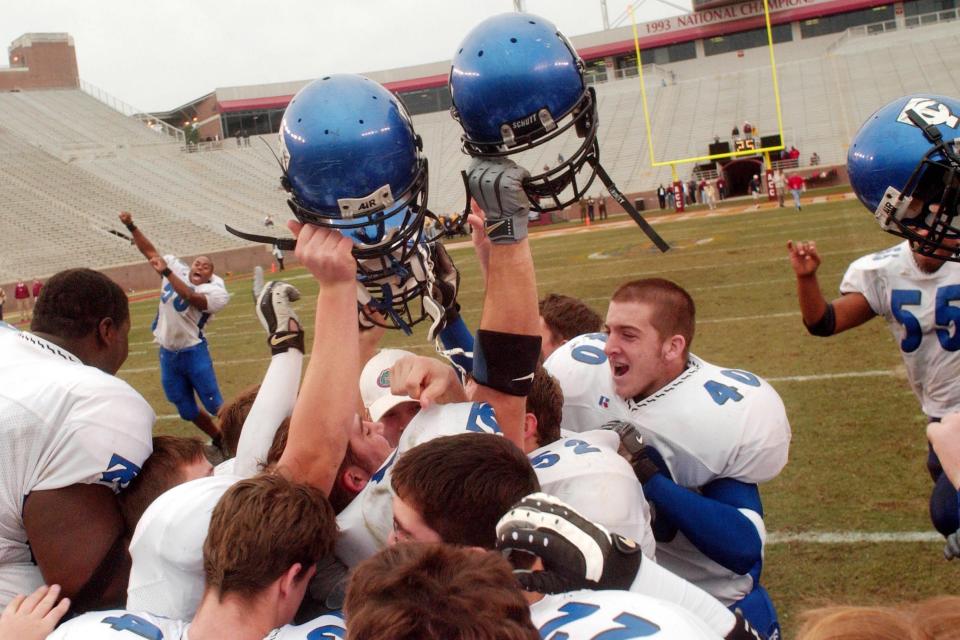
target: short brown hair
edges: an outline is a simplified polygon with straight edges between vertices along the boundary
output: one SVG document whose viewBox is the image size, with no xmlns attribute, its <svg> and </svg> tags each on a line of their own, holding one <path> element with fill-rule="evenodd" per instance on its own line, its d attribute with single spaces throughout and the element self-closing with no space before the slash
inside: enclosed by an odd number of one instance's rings
<svg viewBox="0 0 960 640">
<path fill-rule="evenodd" d="M 538 445 L 542 447 L 559 439 L 564 398 L 562 389 L 556 379 L 550 375 L 542 365 L 538 365 L 530 391 L 526 397 L 526 412 L 534 414 L 537 420 L 537 427 L 536 440 Z"/>
<path fill-rule="evenodd" d="M 602 328 L 603 320 L 601 316 L 578 298 L 560 294 L 551 293 L 539 301 L 539 313 L 550 330 L 559 341 L 566 341 L 583 334 L 599 332 Z"/>
<path fill-rule="evenodd" d="M 260 389 L 260 385 L 256 384 L 243 390 L 227 403 L 222 406 L 218 412 L 218 416 L 222 438 L 222 445 L 225 454 L 228 458 L 236 456 L 239 441 L 244 423 Z"/>
<path fill-rule="evenodd" d="M 129 531 L 133 531 L 144 512 L 155 499 L 168 490 L 186 481 L 183 467 L 204 458 L 204 443 L 198 439 L 165 435 L 153 436 L 153 450 L 142 466 L 140 472 L 119 495 L 121 512 Z"/>
<path fill-rule="evenodd" d="M 673 335 L 682 335 L 686 342 L 686 349 L 688 353 L 694 337 L 696 320 L 695 304 L 689 293 L 676 283 L 662 278 L 648 278 L 625 283 L 617 289 L 611 298 L 611 302 L 633 302 L 650 304 L 654 309 L 652 323 L 662 341 Z"/>
<path fill-rule="evenodd" d="M 493 549 L 495 545 L 497 521 L 520 499 L 539 490 L 538 480 L 526 455 L 506 438 L 491 434 L 466 433 L 458 435 L 436 438 L 400 455 L 392 471 L 391 482 L 396 495 L 419 512 L 425 523 L 446 542 Z"/>
<path fill-rule="evenodd" d="M 498 554 L 439 544 L 408 543 L 390 546 L 357 566 L 350 579 L 345 602 L 348 640 L 370 640 L 410 638 L 430 640 L 539 640 L 539 634 L 531 621 L 529 607 L 518 587 L 507 562 Z"/>
<path fill-rule="evenodd" d="M 296 563 L 300 563 L 305 570 L 332 552 L 337 533 L 334 513 L 323 493 L 312 486 L 292 482 L 280 475 L 263 473 L 252 478 L 240 481 L 228 489 L 213 510 L 208 533 L 203 549 L 203 565 L 207 587 L 216 589 L 220 599 L 231 593 L 251 598 L 264 589 Z"/>
<path fill-rule="evenodd" d="M 892 608 L 882 607 L 834 606 L 806 611 L 801 615 L 804 622 L 797 635 L 798 640 L 918 640 L 924 637 L 915 632 L 915 628 L 910 617 L 903 612 Z"/>
</svg>

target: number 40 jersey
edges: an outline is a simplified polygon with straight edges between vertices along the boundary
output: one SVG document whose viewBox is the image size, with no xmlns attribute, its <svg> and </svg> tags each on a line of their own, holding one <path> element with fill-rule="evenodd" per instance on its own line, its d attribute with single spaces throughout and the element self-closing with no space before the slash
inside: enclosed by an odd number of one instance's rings
<svg viewBox="0 0 960 640">
<path fill-rule="evenodd" d="M 650 396 L 638 401 L 616 397 L 610 368 L 603 350 L 606 335 L 596 333 L 578 336 L 555 351 L 545 363 L 546 370 L 557 379 L 564 393 L 562 427 L 577 432 L 598 428 L 608 420 L 628 419 L 637 425 L 646 443 L 654 446 L 664 459 L 676 483 L 687 488 L 698 488 L 718 478 L 730 478 L 749 483 L 762 483 L 777 476 L 787 461 L 791 433 L 784 406 L 777 392 L 764 380 L 746 371 L 715 366 L 691 354 L 686 368 L 678 377 Z"/>
</svg>

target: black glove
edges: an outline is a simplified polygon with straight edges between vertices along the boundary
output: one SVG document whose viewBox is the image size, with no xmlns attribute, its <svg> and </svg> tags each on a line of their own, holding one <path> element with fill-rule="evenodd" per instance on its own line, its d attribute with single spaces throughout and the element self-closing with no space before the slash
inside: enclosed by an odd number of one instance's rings
<svg viewBox="0 0 960 640">
<path fill-rule="evenodd" d="M 620 438 L 622 448 L 627 454 L 636 476 L 642 485 L 661 470 L 651 456 L 651 448 L 643 443 L 642 437 L 637 428 L 632 422 L 621 420 L 614 420 L 604 424 L 601 428 L 615 431 Z"/>
<path fill-rule="evenodd" d="M 260 292 L 256 306 L 257 316 L 269 335 L 268 340 L 272 355 L 285 352 L 292 348 L 304 352 L 304 334 L 298 317 L 291 304 L 300 298 L 300 293 L 294 286 L 282 281 L 273 281 L 264 286 Z M 298 329 L 290 331 L 289 326 L 289 320 L 295 321 Z"/>
<path fill-rule="evenodd" d="M 743 616 L 740 609 L 736 609 L 734 612 L 736 619 L 734 626 L 724 637 L 725 640 L 763 640 L 763 636 L 752 627 L 749 622 Z"/>
<path fill-rule="evenodd" d="M 960 528 L 958 531 L 951 534 L 947 537 L 944 552 L 945 559 L 952 560 L 955 558 L 960 557 Z"/>
<path fill-rule="evenodd" d="M 521 588 L 540 593 L 561 593 L 581 589 L 610 589 L 629 590 L 638 572 L 643 556 L 639 546 L 632 540 L 609 532 L 603 527 L 589 521 L 563 502 L 544 493 L 534 493 L 522 499 L 497 524 L 497 548 L 506 553 L 520 551 L 539 557 L 545 566 L 543 571 L 514 571 Z"/>
<path fill-rule="evenodd" d="M 435 298 L 445 310 L 445 323 L 448 324 L 458 317 L 460 308 L 457 299 L 460 283 L 460 274 L 453 260 L 442 243 L 438 241 L 430 244 L 434 276 L 433 293 Z"/>
<path fill-rule="evenodd" d="M 528 215 L 530 208 L 530 203 L 523 187 L 523 181 L 531 175 L 527 170 L 507 158 L 474 158 L 466 172 L 469 194 L 486 214 L 485 230 L 491 242 L 497 244 L 509 244 L 518 242 L 527 236 Z"/>
</svg>

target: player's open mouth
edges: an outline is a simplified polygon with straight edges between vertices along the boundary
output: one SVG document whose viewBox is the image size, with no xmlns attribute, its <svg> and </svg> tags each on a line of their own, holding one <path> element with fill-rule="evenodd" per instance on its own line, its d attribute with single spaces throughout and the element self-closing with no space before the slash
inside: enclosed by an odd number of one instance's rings
<svg viewBox="0 0 960 640">
<path fill-rule="evenodd" d="M 625 364 L 611 363 L 613 374 L 616 378 L 624 375 L 629 371 L 629 366 Z"/>
</svg>

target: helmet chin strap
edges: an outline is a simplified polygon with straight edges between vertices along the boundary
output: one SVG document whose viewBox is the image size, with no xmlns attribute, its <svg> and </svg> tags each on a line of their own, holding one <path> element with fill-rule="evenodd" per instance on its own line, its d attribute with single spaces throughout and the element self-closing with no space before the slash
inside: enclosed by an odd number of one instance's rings
<svg viewBox="0 0 960 640">
<path fill-rule="evenodd" d="M 622 193 L 607 173 L 595 156 L 591 156 L 586 159 L 595 170 L 597 175 L 606 187 L 610 194 L 624 209 L 654 244 L 661 252 L 667 252 L 670 248 L 669 244 L 663 239 L 643 217 Z"/>
</svg>

